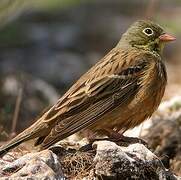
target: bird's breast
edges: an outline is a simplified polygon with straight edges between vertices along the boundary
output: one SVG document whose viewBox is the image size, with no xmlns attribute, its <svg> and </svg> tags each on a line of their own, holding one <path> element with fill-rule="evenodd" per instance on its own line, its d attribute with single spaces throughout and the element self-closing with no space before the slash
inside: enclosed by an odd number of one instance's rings
<svg viewBox="0 0 181 180">
<path fill-rule="evenodd" d="M 110 129 L 116 128 L 121 130 L 122 129 L 127 129 L 132 128 L 138 125 L 144 121 L 146 119 L 152 115 L 159 105 L 164 94 L 166 84 L 165 67 L 160 64 L 155 63 L 149 67 L 151 69 L 147 69 L 147 72 L 145 72 L 145 76 L 141 78 L 140 87 L 137 93 L 132 100 L 129 101 L 129 104 L 122 104 L 109 113 L 107 114 L 99 121 L 91 127 L 90 128 L 94 130 L 97 130 L 107 128 L 112 128 Z"/>
</svg>

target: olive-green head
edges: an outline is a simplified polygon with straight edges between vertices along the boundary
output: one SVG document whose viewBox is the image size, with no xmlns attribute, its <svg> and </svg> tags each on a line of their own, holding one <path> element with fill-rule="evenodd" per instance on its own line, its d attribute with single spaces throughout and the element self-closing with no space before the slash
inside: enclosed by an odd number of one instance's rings
<svg viewBox="0 0 181 180">
<path fill-rule="evenodd" d="M 138 21 L 137 21 L 129 27 L 127 31 L 123 34 L 121 39 L 118 45 L 127 45 L 141 49 L 157 52 L 160 55 L 166 42 L 172 41 L 176 39 L 172 36 L 167 34 L 166 33 L 162 27 L 155 23 L 148 20 L 140 20 Z"/>
</svg>

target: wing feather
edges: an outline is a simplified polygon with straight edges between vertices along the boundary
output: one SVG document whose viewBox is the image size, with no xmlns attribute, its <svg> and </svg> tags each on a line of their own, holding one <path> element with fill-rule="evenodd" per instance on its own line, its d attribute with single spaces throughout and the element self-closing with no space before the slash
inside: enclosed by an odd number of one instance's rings
<svg viewBox="0 0 181 180">
<path fill-rule="evenodd" d="M 136 92 L 134 92 L 138 90 L 137 84 L 133 83 L 132 86 L 127 86 L 123 91 L 127 92 L 128 91 L 127 95 L 126 95 L 122 93 L 118 94 L 118 93 L 114 96 L 110 96 L 99 101 L 88 108 L 84 111 L 78 114 L 68 118 L 62 121 L 56 125 L 49 135 L 44 141 L 42 144 L 42 147 L 46 148 L 59 141 L 77 132 L 82 129 L 86 128 L 90 126 L 97 121 L 101 117 L 108 112 L 112 111 L 114 108 L 126 102 L 127 98 L 136 94 Z"/>
</svg>

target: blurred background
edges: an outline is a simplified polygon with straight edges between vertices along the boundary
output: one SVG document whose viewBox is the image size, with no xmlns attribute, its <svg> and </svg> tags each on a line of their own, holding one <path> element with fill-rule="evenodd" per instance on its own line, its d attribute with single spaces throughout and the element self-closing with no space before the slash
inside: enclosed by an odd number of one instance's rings
<svg viewBox="0 0 181 180">
<path fill-rule="evenodd" d="M 154 20 L 166 29 L 170 33 L 177 37 L 177 41 L 168 45 L 165 49 L 164 54 L 168 70 L 169 80 L 164 100 L 176 95 L 181 95 L 181 4 L 181 0 L 128 0 L 65 0 L 1 0 L 0 3 L 0 140 L 6 140 L 32 123 L 41 112 L 56 101 L 75 81 L 106 53 L 116 45 L 121 35 L 135 20 L 148 18 Z"/>
</svg>

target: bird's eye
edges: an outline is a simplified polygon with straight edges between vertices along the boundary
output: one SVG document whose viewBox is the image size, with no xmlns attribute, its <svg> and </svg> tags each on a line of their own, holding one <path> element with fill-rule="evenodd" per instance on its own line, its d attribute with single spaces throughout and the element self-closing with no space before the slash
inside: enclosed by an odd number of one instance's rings
<svg viewBox="0 0 181 180">
<path fill-rule="evenodd" d="M 147 35 L 148 36 L 154 35 L 152 34 L 154 33 L 153 30 L 150 28 L 145 28 L 143 31 L 143 33 Z"/>
</svg>

